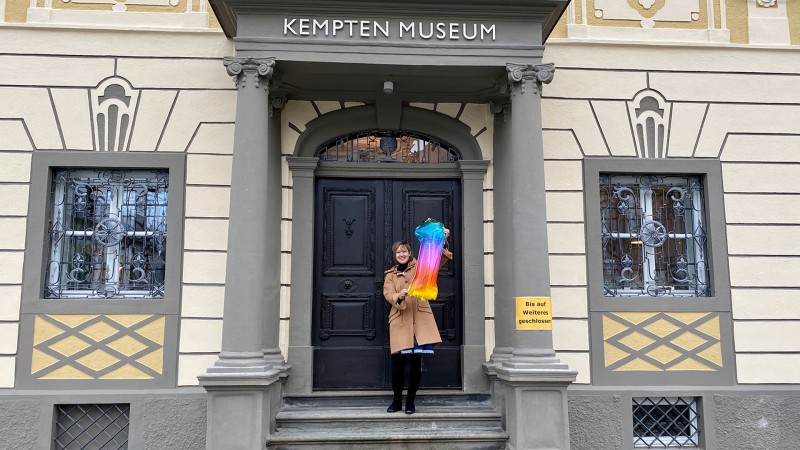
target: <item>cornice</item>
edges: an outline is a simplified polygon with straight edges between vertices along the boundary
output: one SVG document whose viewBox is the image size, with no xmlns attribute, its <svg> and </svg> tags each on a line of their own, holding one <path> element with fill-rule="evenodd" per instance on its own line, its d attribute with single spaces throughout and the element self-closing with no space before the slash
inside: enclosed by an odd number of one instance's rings
<svg viewBox="0 0 800 450">
<path fill-rule="evenodd" d="M 350 15 L 358 17 L 396 17 L 428 19 L 432 17 L 446 17 L 454 19 L 474 20 L 478 18 L 485 20 L 530 21 L 542 23 L 543 41 L 547 37 L 571 0 L 441 0 L 434 2 L 423 0 L 392 1 L 364 0 L 328 0 L 324 2 L 313 0 L 209 0 L 225 32 L 230 37 L 236 37 L 236 16 L 244 14 L 282 14 L 296 16 L 337 16 Z"/>
</svg>

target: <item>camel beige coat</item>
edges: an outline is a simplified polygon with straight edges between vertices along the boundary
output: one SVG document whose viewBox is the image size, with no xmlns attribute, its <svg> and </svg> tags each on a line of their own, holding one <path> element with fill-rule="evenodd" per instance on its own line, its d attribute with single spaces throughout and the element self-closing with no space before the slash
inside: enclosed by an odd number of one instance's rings
<svg viewBox="0 0 800 450">
<path fill-rule="evenodd" d="M 396 353 L 402 350 L 412 348 L 414 336 L 419 345 L 441 343 L 440 334 L 428 301 L 420 300 L 408 294 L 400 304 L 397 303 L 401 291 L 408 288 L 415 274 L 417 261 L 414 257 L 408 264 L 407 269 L 403 272 L 399 272 L 396 265 L 385 272 L 383 292 L 385 298 L 392 306 L 389 316 L 390 352 Z M 442 258 L 442 265 L 452 258 L 452 253 L 444 248 Z"/>
</svg>

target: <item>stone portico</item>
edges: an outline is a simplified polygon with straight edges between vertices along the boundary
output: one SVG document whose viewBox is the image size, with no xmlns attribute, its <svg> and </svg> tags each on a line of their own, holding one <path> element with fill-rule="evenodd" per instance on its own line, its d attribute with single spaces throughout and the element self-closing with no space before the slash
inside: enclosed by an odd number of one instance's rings
<svg viewBox="0 0 800 450">
<path fill-rule="evenodd" d="M 463 1 L 410 2 L 281 2 L 219 1 L 212 4 L 226 31 L 235 39 L 236 55 L 225 59 L 225 67 L 236 83 L 237 92 L 222 350 L 216 363 L 199 379 L 209 394 L 207 448 L 262 449 L 273 431 L 284 395 L 314 395 L 311 331 L 314 215 L 314 187 L 317 177 L 360 178 L 460 178 L 462 201 L 463 270 L 461 280 L 464 298 L 461 393 L 489 394 L 508 435 L 508 449 L 569 448 L 566 390 L 577 374 L 555 356 L 551 330 L 517 330 L 515 297 L 550 297 L 542 138 L 541 87 L 553 78 L 556 67 L 542 62 L 543 41 L 568 2 L 562 1 L 519 1 L 487 2 Z M 411 130 L 440 138 L 461 149 L 464 158 L 454 165 L 368 167 L 322 162 L 314 152 L 326 140 L 365 129 Z M 292 239 L 289 354 L 285 362 L 279 350 L 281 267 L 281 164 L 281 109 L 288 100 L 358 102 L 359 106 L 322 116 L 308 124 L 288 158 L 292 179 Z M 412 106 L 416 103 L 458 102 L 490 105 L 494 116 L 493 139 L 495 240 L 494 245 L 494 290 L 495 345 L 486 363 L 485 304 L 483 242 L 483 182 L 488 164 L 473 136 L 453 119 Z"/>
</svg>

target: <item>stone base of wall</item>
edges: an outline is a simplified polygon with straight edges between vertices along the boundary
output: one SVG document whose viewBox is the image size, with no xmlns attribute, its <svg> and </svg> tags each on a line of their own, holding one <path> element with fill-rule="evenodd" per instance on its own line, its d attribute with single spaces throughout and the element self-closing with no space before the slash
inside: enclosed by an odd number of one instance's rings
<svg viewBox="0 0 800 450">
<path fill-rule="evenodd" d="M 583 389 L 568 391 L 569 425 L 572 450 L 632 449 L 631 396 L 701 396 L 701 416 L 702 448 L 706 450 L 797 450 L 797 438 L 800 434 L 800 388 L 784 390 L 699 390 L 663 391 L 619 390 L 615 391 Z M 54 417 L 54 405 L 82 403 L 131 403 L 130 448 L 153 450 L 192 449 L 205 449 L 206 421 L 206 393 L 197 389 L 159 391 L 109 393 L 52 392 L 32 391 L 0 392 L 0 447 L 18 450 L 33 450 L 50 447 Z"/>
<path fill-rule="evenodd" d="M 669 391 L 615 390 L 604 389 L 600 390 L 584 389 L 568 391 L 571 450 L 633 449 L 631 397 L 675 397 L 701 397 L 700 412 L 701 448 L 708 450 L 789 450 L 798 448 L 797 438 L 800 434 L 800 387 L 782 390 L 699 390 L 689 389 L 677 391 L 673 388 Z"/>
<path fill-rule="evenodd" d="M 797 439 L 800 435 L 800 392 L 794 392 L 793 395 L 760 395 L 749 393 L 744 395 L 726 394 L 715 395 L 715 409 L 713 417 L 716 423 L 718 449 L 767 449 L 784 450 L 797 449 L 800 444 Z"/>
<path fill-rule="evenodd" d="M 0 449 L 33 450 L 52 447 L 55 404 L 85 404 L 130 403 L 129 448 L 153 450 L 205 449 L 206 423 L 206 396 L 205 391 L 194 389 L 183 392 L 179 389 L 160 392 L 155 390 L 144 393 L 90 393 L 68 392 L 52 393 L 15 391 L 7 394 L 0 392 L 0 421 L 3 425 L 0 429 Z"/>
</svg>

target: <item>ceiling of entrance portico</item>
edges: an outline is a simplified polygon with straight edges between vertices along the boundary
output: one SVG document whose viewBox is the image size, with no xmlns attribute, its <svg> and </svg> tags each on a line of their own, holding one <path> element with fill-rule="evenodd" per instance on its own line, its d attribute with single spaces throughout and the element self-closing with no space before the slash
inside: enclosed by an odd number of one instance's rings
<svg viewBox="0 0 800 450">
<path fill-rule="evenodd" d="M 501 90 L 506 79 L 505 67 L 423 66 L 381 65 L 371 64 L 320 64 L 277 60 L 275 68 L 278 76 L 273 79 L 273 93 L 294 99 L 317 100 L 356 101 L 371 103 L 379 99 L 393 97 L 408 102 L 485 102 L 503 96 Z M 395 91 L 390 96 L 383 92 L 384 83 L 391 80 Z"/>
</svg>

